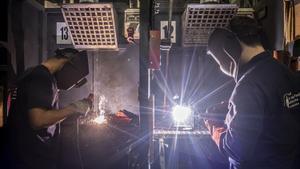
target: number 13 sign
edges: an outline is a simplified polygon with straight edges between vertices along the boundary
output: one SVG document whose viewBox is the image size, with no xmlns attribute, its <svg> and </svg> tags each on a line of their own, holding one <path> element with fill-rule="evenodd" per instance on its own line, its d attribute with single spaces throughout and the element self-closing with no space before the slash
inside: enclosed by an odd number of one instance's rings
<svg viewBox="0 0 300 169">
<path fill-rule="evenodd" d="M 56 25 L 56 43 L 59 44 L 72 44 L 72 43 L 69 30 L 65 22 L 57 22 Z"/>
</svg>

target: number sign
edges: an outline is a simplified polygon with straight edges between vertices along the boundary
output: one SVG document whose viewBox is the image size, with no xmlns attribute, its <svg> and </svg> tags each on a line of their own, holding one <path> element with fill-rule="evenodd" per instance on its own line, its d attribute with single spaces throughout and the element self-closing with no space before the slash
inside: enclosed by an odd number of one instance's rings
<svg viewBox="0 0 300 169">
<path fill-rule="evenodd" d="M 56 43 L 59 44 L 72 44 L 72 43 L 69 30 L 65 22 L 57 22 L 56 25 Z"/>
<path fill-rule="evenodd" d="M 168 34 L 168 21 L 160 21 L 160 27 L 161 35 L 161 39 L 166 39 Z M 176 21 L 172 21 L 171 24 L 170 32 L 171 38 L 170 36 L 171 40 L 172 43 L 176 43 Z"/>
</svg>

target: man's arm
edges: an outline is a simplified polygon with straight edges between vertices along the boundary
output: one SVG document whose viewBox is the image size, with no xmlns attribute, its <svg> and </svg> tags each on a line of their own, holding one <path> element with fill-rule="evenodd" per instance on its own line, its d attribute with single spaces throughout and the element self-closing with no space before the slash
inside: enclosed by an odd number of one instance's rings
<svg viewBox="0 0 300 169">
<path fill-rule="evenodd" d="M 56 109 L 49 110 L 42 108 L 33 108 L 29 109 L 29 121 L 33 129 L 39 129 L 43 128 L 48 127 L 59 122 L 63 120 L 67 117 L 74 114 L 82 115 L 86 115 L 86 114 L 90 109 L 92 106 L 93 100 L 93 96 L 91 93 L 87 98 L 74 102 L 64 108 L 56 110 Z"/>
<path fill-rule="evenodd" d="M 27 93 L 27 108 L 28 106 L 27 114 L 29 122 L 33 129 L 39 129 L 43 128 L 48 127 L 59 122 L 69 116 L 78 112 L 80 114 L 85 114 L 88 110 L 91 105 L 92 101 L 87 101 L 92 98 L 88 98 L 74 102 L 66 107 L 58 110 L 52 108 L 54 94 L 52 81 L 48 77 L 43 74 L 39 74 L 35 73 L 31 78 L 32 79 L 25 84 Z"/>
<path fill-rule="evenodd" d="M 42 108 L 33 108 L 29 110 L 29 120 L 32 128 L 36 130 L 43 128 L 45 128 L 57 123 L 63 120 L 67 117 L 75 113 L 74 109 L 71 105 L 64 108 L 56 110 L 55 109 L 51 110 L 47 110 Z"/>
<path fill-rule="evenodd" d="M 260 89 L 256 86 L 250 82 L 245 82 L 247 83 L 239 84 L 236 88 L 232 96 L 231 101 L 232 106 L 226 119 L 227 128 L 227 132 L 220 134 L 220 145 L 221 151 L 226 152 L 226 154 L 238 162 L 242 163 L 249 158 L 252 154 L 253 149 L 257 146 L 257 140 L 261 133 L 263 125 L 264 113 L 265 115 L 264 108 L 264 95 Z"/>
</svg>

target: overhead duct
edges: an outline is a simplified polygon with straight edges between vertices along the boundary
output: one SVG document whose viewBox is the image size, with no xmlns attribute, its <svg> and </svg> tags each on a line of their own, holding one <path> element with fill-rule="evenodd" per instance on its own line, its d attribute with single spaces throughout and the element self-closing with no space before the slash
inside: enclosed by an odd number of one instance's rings
<svg viewBox="0 0 300 169">
<path fill-rule="evenodd" d="M 95 4 L 68 4 L 62 6 L 62 11 L 64 19 L 68 26 L 71 36 L 72 42 L 75 48 L 84 49 L 114 49 L 114 50 L 118 49 L 118 44 L 116 30 L 115 15 L 113 5 L 112 3 L 99 3 Z"/>
<path fill-rule="evenodd" d="M 221 28 L 226 27 L 231 19 L 237 14 L 238 8 L 237 4 L 188 4 L 182 17 L 183 28 L 182 39 L 182 43 L 184 47 L 199 46 L 207 46 L 208 37 L 211 31 L 212 31 L 216 28 Z"/>
</svg>

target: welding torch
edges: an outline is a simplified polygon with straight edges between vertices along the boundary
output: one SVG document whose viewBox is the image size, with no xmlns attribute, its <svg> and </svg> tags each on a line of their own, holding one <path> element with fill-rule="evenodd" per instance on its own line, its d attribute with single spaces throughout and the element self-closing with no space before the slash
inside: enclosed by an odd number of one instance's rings
<svg viewBox="0 0 300 169">
<path fill-rule="evenodd" d="M 211 133 L 212 135 L 213 129 L 214 128 L 226 128 L 225 124 L 224 123 L 226 116 L 228 112 L 228 102 L 223 102 L 216 104 L 206 109 L 205 113 L 201 113 L 199 117 L 203 119 L 206 126 Z"/>
</svg>

